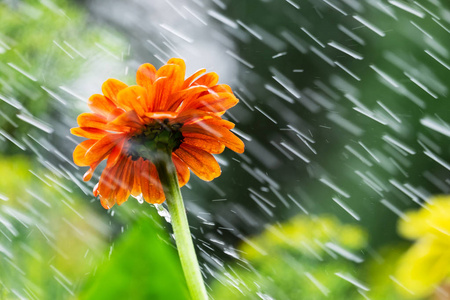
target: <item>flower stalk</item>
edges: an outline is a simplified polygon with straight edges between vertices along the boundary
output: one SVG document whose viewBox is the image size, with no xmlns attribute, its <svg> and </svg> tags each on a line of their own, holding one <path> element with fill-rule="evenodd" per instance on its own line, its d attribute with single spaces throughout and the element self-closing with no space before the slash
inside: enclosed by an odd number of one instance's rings
<svg viewBox="0 0 450 300">
<path fill-rule="evenodd" d="M 202 275 L 200 271 L 191 235 L 184 205 L 178 182 L 176 169 L 172 161 L 171 150 L 166 147 L 158 147 L 155 165 L 161 182 L 168 206 L 171 217 L 171 222 L 173 229 L 179 256 L 189 291 L 193 300 L 204 300 L 208 299 Z"/>
</svg>

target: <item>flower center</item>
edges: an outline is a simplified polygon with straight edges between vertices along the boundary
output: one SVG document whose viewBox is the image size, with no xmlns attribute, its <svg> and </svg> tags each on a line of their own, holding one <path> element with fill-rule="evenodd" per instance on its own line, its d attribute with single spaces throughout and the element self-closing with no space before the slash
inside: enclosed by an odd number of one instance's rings
<svg viewBox="0 0 450 300">
<path fill-rule="evenodd" d="M 184 138 L 180 130 L 183 125 L 182 123 L 169 124 L 169 119 L 161 120 L 156 120 L 153 123 L 146 125 L 144 129 L 141 133 L 130 138 L 128 142 L 128 154 L 131 156 L 132 160 L 136 160 L 140 157 L 143 157 L 142 153 L 156 152 L 159 149 L 168 150 L 172 152 L 179 148 Z"/>
</svg>

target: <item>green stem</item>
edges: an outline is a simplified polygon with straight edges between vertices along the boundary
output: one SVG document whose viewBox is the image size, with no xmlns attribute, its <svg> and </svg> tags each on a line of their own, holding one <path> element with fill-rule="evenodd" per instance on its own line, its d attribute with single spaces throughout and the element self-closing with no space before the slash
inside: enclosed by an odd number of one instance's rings
<svg viewBox="0 0 450 300">
<path fill-rule="evenodd" d="M 202 275 L 200 271 L 198 262 L 189 228 L 188 222 L 178 182 L 176 170 L 171 157 L 171 152 L 164 149 L 158 149 L 158 156 L 155 162 L 159 177 L 162 184 L 171 217 L 171 222 L 173 229 L 177 246 L 178 252 L 185 277 L 191 296 L 193 300 L 204 300 L 208 299 Z"/>
</svg>

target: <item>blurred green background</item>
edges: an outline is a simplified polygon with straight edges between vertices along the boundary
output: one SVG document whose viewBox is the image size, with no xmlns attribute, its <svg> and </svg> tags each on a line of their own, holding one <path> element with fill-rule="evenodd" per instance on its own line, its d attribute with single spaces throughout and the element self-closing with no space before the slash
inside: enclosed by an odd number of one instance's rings
<svg viewBox="0 0 450 300">
<path fill-rule="evenodd" d="M 212 299 L 407 299 L 415 296 L 404 292 L 394 278 L 397 261 L 411 243 L 397 236 L 397 222 L 403 211 L 418 208 L 432 195 L 450 193 L 450 124 L 448 82 L 450 55 L 450 4 L 443 1 L 284 1 L 280 0 L 150 1 L 70 1 L 64 0 L 26 1 L 11 0 L 0 2 L 0 258 L 0 299 L 187 299 L 186 289 L 169 226 L 154 207 L 131 200 L 106 212 L 91 192 L 99 173 L 87 184 L 80 179 L 85 170 L 72 164 L 71 152 L 79 140 L 68 133 L 80 112 L 87 111 L 86 98 L 100 90 L 101 83 L 111 76 L 133 85 L 136 68 L 147 61 L 159 67 L 172 56 L 185 58 L 188 68 L 205 67 L 220 74 L 221 82 L 229 84 L 242 102 L 224 116 L 233 121 L 247 145 L 244 155 L 227 152 L 218 157 L 224 173 L 210 184 L 193 177 L 183 192 L 202 270 Z"/>
</svg>

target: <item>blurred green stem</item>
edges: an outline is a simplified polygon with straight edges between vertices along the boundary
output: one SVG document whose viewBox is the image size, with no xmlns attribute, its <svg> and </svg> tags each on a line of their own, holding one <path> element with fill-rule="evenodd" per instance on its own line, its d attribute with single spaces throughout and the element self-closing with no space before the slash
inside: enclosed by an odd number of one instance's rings
<svg viewBox="0 0 450 300">
<path fill-rule="evenodd" d="M 176 169 L 172 161 L 171 155 L 171 151 L 163 148 L 158 148 L 158 156 L 155 162 L 159 177 L 162 184 L 171 217 L 171 222 L 181 263 L 190 293 L 193 300 L 206 300 L 208 298 L 196 255 L 190 231 L 177 176 Z"/>
</svg>

